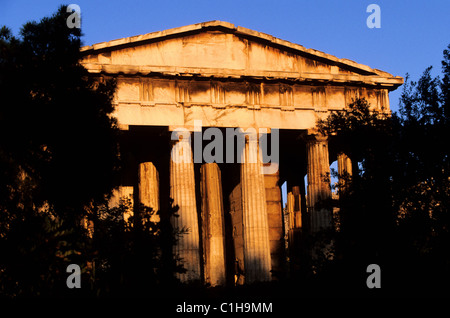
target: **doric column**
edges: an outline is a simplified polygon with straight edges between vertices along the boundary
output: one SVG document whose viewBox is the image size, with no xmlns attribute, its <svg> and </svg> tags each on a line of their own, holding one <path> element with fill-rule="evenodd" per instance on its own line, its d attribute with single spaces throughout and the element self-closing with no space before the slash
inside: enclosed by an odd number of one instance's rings
<svg viewBox="0 0 450 318">
<path fill-rule="evenodd" d="M 288 192 L 287 194 L 286 207 L 286 212 L 288 216 L 287 226 L 287 230 L 290 230 L 294 228 L 295 227 L 295 223 L 294 204 L 294 196 L 292 192 Z"/>
<path fill-rule="evenodd" d="M 123 216 L 124 221 L 127 222 L 130 217 L 133 216 L 133 208 L 134 204 L 133 195 L 133 186 L 120 186 L 112 191 L 112 195 L 108 203 L 109 208 L 118 208 L 122 203 L 125 209 Z"/>
<path fill-rule="evenodd" d="M 210 284 L 211 286 L 224 285 L 226 276 L 225 272 L 224 233 L 224 225 L 223 202 L 222 194 L 221 173 L 217 163 L 207 163 L 202 165 L 201 170 L 201 183 L 202 205 L 202 226 L 203 248 L 204 268 L 205 282 Z"/>
<path fill-rule="evenodd" d="M 351 160 L 346 154 L 341 152 L 342 153 L 339 153 L 337 157 L 338 161 L 338 165 L 339 185 L 339 191 L 343 193 L 345 186 L 345 179 L 352 176 L 352 164 Z"/>
<path fill-rule="evenodd" d="M 174 228 L 180 230 L 187 230 L 187 232 L 179 236 L 174 248 L 175 256 L 181 257 L 181 263 L 187 271 L 178 276 L 183 283 L 200 279 L 199 233 L 195 189 L 194 167 L 190 142 L 190 133 L 186 132 L 172 132 L 172 139 L 179 138 L 173 141 L 170 163 L 170 195 L 174 202 L 174 206 L 180 207 L 176 213 L 178 217 L 172 217 L 172 223 Z"/>
<path fill-rule="evenodd" d="M 301 200 L 300 190 L 300 186 L 293 186 L 292 191 L 287 194 L 287 211 L 289 214 L 289 229 L 297 228 L 301 228 L 302 226 Z"/>
<path fill-rule="evenodd" d="M 269 235 L 269 242 L 270 246 L 272 278 L 281 277 L 285 275 L 285 253 L 283 221 L 281 190 L 279 184 L 279 171 L 267 174 L 264 174 L 264 181 L 265 185 L 267 217 L 268 221 Z"/>
<path fill-rule="evenodd" d="M 154 213 L 151 218 L 151 221 L 155 222 L 159 222 L 159 216 L 155 213 L 160 210 L 159 199 L 159 176 L 158 172 L 156 168 L 152 162 L 144 162 L 139 164 L 139 202 L 145 206 L 153 209 Z"/>
<path fill-rule="evenodd" d="M 302 225 L 301 201 L 301 197 L 300 186 L 293 186 L 292 191 L 287 194 L 287 211 L 289 218 L 289 225 L 287 233 L 288 235 L 288 249 L 290 262 L 289 263 L 292 271 L 292 275 L 295 275 L 298 271 L 299 267 L 302 265 L 301 260 L 302 243 L 301 236 L 303 223 Z"/>
<path fill-rule="evenodd" d="M 256 134 L 250 134 L 245 136 L 246 142 L 242 153 L 241 174 L 242 199 L 243 215 L 244 241 L 245 282 L 249 283 L 261 281 L 269 281 L 271 278 L 271 261 L 269 239 L 269 231 L 266 204 L 265 186 L 261 160 L 258 147 L 258 140 Z"/>
<path fill-rule="evenodd" d="M 331 199 L 331 191 L 329 179 L 330 170 L 329 165 L 328 140 L 324 137 L 315 135 L 310 135 L 307 141 L 307 178 L 308 182 L 307 193 L 307 204 L 310 212 L 311 226 L 311 231 L 314 232 L 331 227 L 332 217 L 332 213 L 330 208 L 320 206 L 325 201 Z"/>
</svg>

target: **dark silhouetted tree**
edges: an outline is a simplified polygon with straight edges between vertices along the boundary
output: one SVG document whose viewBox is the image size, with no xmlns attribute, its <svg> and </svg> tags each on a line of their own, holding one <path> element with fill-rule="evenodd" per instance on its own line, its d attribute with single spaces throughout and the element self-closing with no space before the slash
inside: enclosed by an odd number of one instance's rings
<svg viewBox="0 0 450 318">
<path fill-rule="evenodd" d="M 449 215 L 450 192 L 449 147 L 448 138 L 450 131 L 449 110 L 449 50 L 445 50 L 442 64 L 443 78 L 431 78 L 431 68 L 426 69 L 418 82 L 412 82 L 407 75 L 400 102 L 400 111 L 391 115 L 372 108 L 364 99 L 354 101 L 345 111 L 332 113 L 327 119 L 318 123 L 322 133 L 329 135 L 330 141 L 336 149 L 349 155 L 353 161 L 353 176 L 346 181 L 344 189 L 339 189 L 339 231 L 336 235 L 337 263 L 346 274 L 349 282 L 353 276 L 355 286 L 364 287 L 365 267 L 372 263 L 379 264 L 383 271 L 384 291 L 397 292 L 409 295 L 432 292 L 436 295 L 444 291 L 449 281 L 450 259 Z"/>
<path fill-rule="evenodd" d="M 17 38 L 4 26 L 0 32 L 0 133 L 0 296 L 10 297 L 21 296 L 162 296 L 163 288 L 178 283 L 174 273 L 183 271 L 173 254 L 173 246 L 181 232 L 171 227 L 170 218 L 176 216 L 176 207 L 169 206 L 168 210 L 154 211 L 143 206 L 134 208 L 137 216 L 124 221 L 124 213 L 130 211 L 129 202 L 122 202 L 118 207 L 109 207 L 108 203 L 120 171 L 119 132 L 114 118 L 112 102 L 116 81 L 93 77 L 80 63 L 81 29 L 67 27 L 66 20 L 70 15 L 63 5 L 54 15 L 37 22 L 25 23 Z M 71 262 L 81 266 L 83 288 L 75 291 L 66 287 L 66 268 Z M 153 214 L 159 214 L 160 223 L 151 219 Z"/>
<path fill-rule="evenodd" d="M 116 122 L 110 115 L 113 111 L 112 100 L 116 83 L 112 81 L 100 81 L 90 76 L 80 63 L 80 29 L 67 27 L 66 20 L 68 16 L 64 6 L 55 14 L 38 22 L 29 22 L 22 26 L 19 37 L 13 36 L 8 28 L 2 27 L 0 33 L 0 94 L 2 98 L 0 106 L 0 248 L 2 255 L 0 262 L 0 293 L 10 296 L 44 294 L 59 283 L 65 284 L 65 269 L 69 261 L 76 261 L 87 246 L 82 220 L 86 219 L 92 211 L 92 207 L 102 202 L 114 186 L 115 177 L 119 164 Z"/>
</svg>

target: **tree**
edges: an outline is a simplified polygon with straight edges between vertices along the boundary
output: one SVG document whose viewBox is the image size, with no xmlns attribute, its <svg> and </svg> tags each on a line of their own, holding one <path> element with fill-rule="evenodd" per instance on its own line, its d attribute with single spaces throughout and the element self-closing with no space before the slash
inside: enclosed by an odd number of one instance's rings
<svg viewBox="0 0 450 318">
<path fill-rule="evenodd" d="M 392 205 L 392 171 L 395 160 L 394 145 L 395 126 L 389 113 L 373 109 L 365 99 L 356 99 L 343 111 L 334 112 L 325 120 L 319 122 L 318 126 L 321 133 L 329 136 L 330 146 L 335 148 L 336 152 L 342 152 L 351 157 L 353 176 L 343 175 L 337 176 L 345 181 L 345 188 L 342 183 L 336 187 L 339 194 L 339 231 L 334 234 L 336 257 L 335 265 L 345 272 L 343 276 L 347 278 L 346 286 L 358 290 L 362 287 L 358 282 L 364 282 L 365 269 L 367 265 L 375 263 L 382 266 L 389 262 L 391 254 L 391 242 L 393 241 L 394 213 Z"/>
<path fill-rule="evenodd" d="M 319 124 L 322 133 L 329 135 L 331 143 L 339 150 L 349 155 L 353 161 L 353 175 L 345 184 L 345 189 L 339 189 L 340 199 L 340 231 L 335 235 L 338 258 L 350 277 L 356 272 L 362 273 L 364 266 L 373 263 L 380 265 L 387 280 L 384 285 L 388 290 L 408 293 L 430 291 L 437 293 L 443 290 L 450 280 L 449 222 L 450 218 L 450 177 L 448 137 L 450 132 L 449 109 L 450 79 L 449 50 L 445 50 L 442 64 L 443 78 L 432 78 L 429 67 L 417 82 L 410 81 L 407 75 L 400 102 L 400 111 L 391 115 L 375 110 L 364 100 L 356 100 L 343 112 L 335 112 Z M 356 277 L 354 282 L 361 281 L 362 277 Z"/>
<path fill-rule="evenodd" d="M 398 146 L 403 165 L 402 188 L 398 190 L 398 195 L 395 202 L 399 217 L 399 226 L 402 238 L 410 243 L 408 247 L 409 255 L 405 256 L 408 261 L 416 264 L 415 268 L 420 267 L 423 273 L 428 273 L 420 278 L 420 283 L 427 287 L 432 281 L 439 291 L 445 290 L 450 280 L 450 254 L 449 250 L 450 242 L 450 150 L 448 142 L 448 137 L 450 133 L 450 58 L 449 47 L 443 52 L 442 69 L 442 77 L 431 78 L 431 67 L 427 68 L 417 82 L 409 80 L 407 75 L 400 101 L 400 107 L 398 119 L 402 129 L 399 134 Z"/>
<path fill-rule="evenodd" d="M 100 217 L 96 220 L 94 230 L 93 251 L 88 268 L 89 273 L 86 277 L 87 282 L 91 287 L 90 293 L 96 296 L 123 296 L 152 297 L 173 296 L 178 281 L 173 273 L 186 271 L 178 263 L 172 251 L 177 238 L 186 232 L 173 228 L 170 219 L 178 216 L 177 211 L 179 207 L 173 206 L 173 199 L 168 210 L 155 211 L 141 204 L 136 214 L 125 220 L 123 216 L 125 211 L 129 211 L 131 207 L 131 200 L 121 200 L 119 206 L 110 208 L 107 204 L 100 207 Z M 158 219 L 153 218 L 157 213 Z"/>
<path fill-rule="evenodd" d="M 63 265 L 78 258 L 82 250 L 86 248 L 86 236 L 80 222 L 92 213 L 92 207 L 104 202 L 114 185 L 119 163 L 116 121 L 110 116 L 113 110 L 112 101 L 115 88 L 114 81 L 100 81 L 90 76 L 80 64 L 81 30 L 76 28 L 69 29 L 66 25 L 67 13 L 63 6 L 53 16 L 44 18 L 39 22 L 28 22 L 22 27 L 19 37 L 13 36 L 8 28 L 2 27 L 0 33 L 0 93 L 2 100 L 0 107 L 0 248 L 2 255 L 0 262 L 0 292 L 8 296 L 46 293 L 47 286 L 53 286 L 65 272 Z"/>
<path fill-rule="evenodd" d="M 92 77 L 80 63 L 81 29 L 66 27 L 67 9 L 63 5 L 53 16 L 24 24 L 17 39 L 5 26 L 0 29 L 0 93 L 2 97 L 0 108 L 0 252 L 0 296 L 89 296 L 160 295 L 164 286 L 170 287 L 177 283 L 174 273 L 184 271 L 173 256 L 173 246 L 182 232 L 172 228 L 169 218 L 176 217 L 177 208 L 170 205 L 167 210 L 154 211 L 144 206 L 134 207 L 135 216 L 124 221 L 124 213 L 130 210 L 130 202 L 122 202 L 118 207 L 111 207 L 107 204 L 116 185 L 122 162 L 119 155 L 119 131 L 112 115 L 113 109 L 112 100 L 115 90 L 115 81 Z M 66 267 L 73 263 L 81 266 L 83 289 L 68 289 L 66 285 Z M 151 215 L 158 213 L 161 222 L 152 222 Z"/>
</svg>

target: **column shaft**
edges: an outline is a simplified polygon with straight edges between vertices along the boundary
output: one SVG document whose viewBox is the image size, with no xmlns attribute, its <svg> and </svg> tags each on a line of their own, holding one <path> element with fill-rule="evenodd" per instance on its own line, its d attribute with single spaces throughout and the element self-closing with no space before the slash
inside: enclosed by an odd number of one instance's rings
<svg viewBox="0 0 450 318">
<path fill-rule="evenodd" d="M 133 216 L 133 208 L 134 204 L 133 195 L 133 186 L 120 186 L 112 191 L 112 195 L 108 203 L 109 208 L 118 208 L 122 203 L 125 209 L 123 216 L 124 221 L 127 222 L 130 217 Z"/>
<path fill-rule="evenodd" d="M 330 168 L 329 167 L 329 161 L 328 144 L 327 139 L 315 136 L 312 136 L 307 143 L 307 172 L 308 188 L 307 193 L 308 209 L 310 210 L 311 230 L 313 233 L 331 226 L 332 214 L 330 209 L 320 205 L 331 198 L 331 191 L 329 179 Z"/>
<path fill-rule="evenodd" d="M 202 228 L 205 282 L 212 286 L 225 285 L 225 278 L 224 227 L 223 201 L 222 194 L 221 173 L 219 167 L 216 163 L 208 163 L 202 165 L 201 170 L 202 210 Z"/>
<path fill-rule="evenodd" d="M 288 215 L 288 230 L 295 228 L 295 219 L 294 208 L 295 200 L 294 196 L 292 192 L 288 192 L 287 195 L 287 202 L 286 211 Z"/>
<path fill-rule="evenodd" d="M 243 208 L 244 242 L 245 282 L 250 283 L 260 281 L 268 281 L 272 278 L 270 274 L 271 266 L 268 220 L 266 206 L 266 200 L 264 178 L 262 171 L 262 165 L 258 147 L 258 141 L 255 135 L 249 135 L 246 139 L 241 167 L 242 204 Z"/>
<path fill-rule="evenodd" d="M 180 274 L 179 277 L 182 282 L 187 282 L 201 279 L 200 278 L 199 233 L 195 189 L 195 183 L 194 168 L 191 145 L 188 138 L 180 138 L 180 140 L 174 142 L 172 149 L 170 163 L 170 195 L 174 201 L 173 205 L 179 207 L 177 213 L 178 217 L 172 217 L 172 223 L 174 228 L 180 230 L 187 230 L 187 232 L 179 236 L 174 248 L 175 255 L 181 258 L 181 262 L 187 273 Z"/>
<path fill-rule="evenodd" d="M 264 181 L 265 185 L 267 217 L 268 221 L 269 238 L 271 261 L 271 275 L 272 279 L 280 278 L 285 275 L 285 254 L 283 220 L 281 190 L 279 184 L 279 171 L 264 175 Z"/>
<path fill-rule="evenodd" d="M 296 228 L 301 228 L 302 226 L 302 221 L 301 202 L 300 187 L 298 186 L 293 186 L 291 195 L 292 193 L 293 206 L 294 222 L 293 227 Z"/>
<path fill-rule="evenodd" d="M 159 222 L 159 216 L 155 213 L 160 210 L 159 197 L 159 176 L 158 172 L 156 168 L 152 162 L 144 162 L 139 164 L 139 202 L 145 206 L 153 209 L 154 213 L 151 218 L 151 221 L 155 222 Z"/>
<path fill-rule="evenodd" d="M 338 163 L 339 190 L 341 193 L 346 190 L 345 189 L 345 183 L 348 178 L 352 176 L 352 164 L 351 160 L 346 154 L 341 152 L 337 155 Z"/>
</svg>

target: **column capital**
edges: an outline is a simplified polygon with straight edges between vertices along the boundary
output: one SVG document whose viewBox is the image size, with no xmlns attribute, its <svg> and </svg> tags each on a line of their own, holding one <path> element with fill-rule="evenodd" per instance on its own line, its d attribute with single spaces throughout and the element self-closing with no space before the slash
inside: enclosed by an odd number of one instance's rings
<svg viewBox="0 0 450 318">
<path fill-rule="evenodd" d="M 188 130 L 178 129 L 171 131 L 171 140 L 176 142 L 181 141 L 185 141 L 190 139 L 192 133 Z"/>
<path fill-rule="evenodd" d="M 317 132 L 316 133 L 312 133 L 310 134 L 308 130 L 308 135 L 307 135 L 304 137 L 305 141 L 309 143 L 312 142 L 324 142 L 328 141 L 328 136 L 321 134 Z"/>
</svg>

